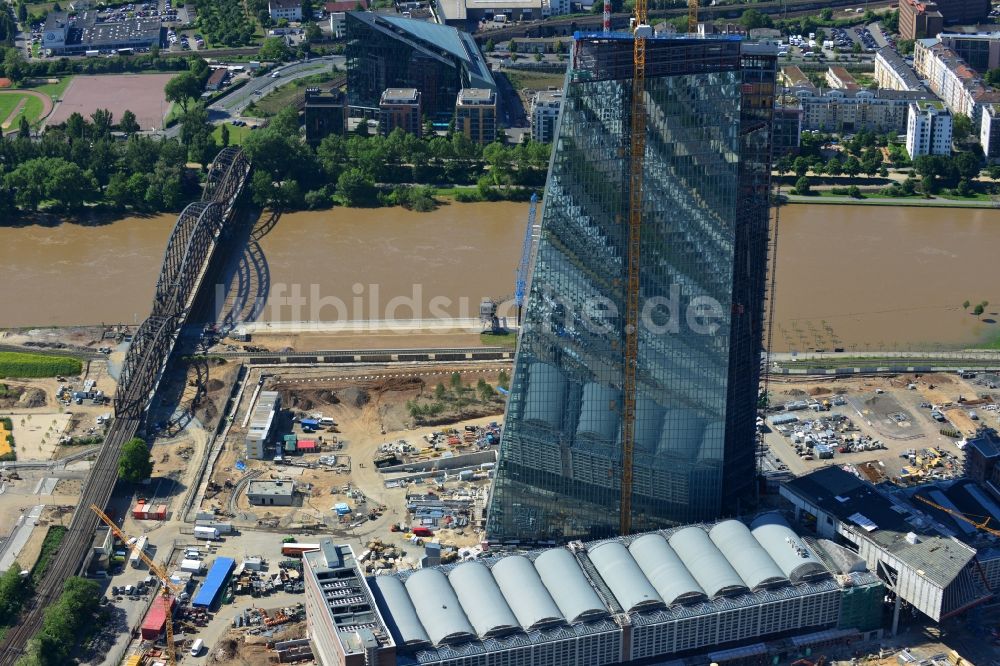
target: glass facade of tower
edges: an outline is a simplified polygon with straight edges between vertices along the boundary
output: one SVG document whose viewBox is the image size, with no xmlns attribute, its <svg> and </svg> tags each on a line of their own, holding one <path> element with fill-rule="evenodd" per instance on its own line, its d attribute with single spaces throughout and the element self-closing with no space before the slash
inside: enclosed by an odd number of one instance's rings
<svg viewBox="0 0 1000 666">
<path fill-rule="evenodd" d="M 755 425 L 767 259 L 768 207 L 775 58 L 768 50 L 731 39 L 656 38 L 648 40 L 644 99 L 647 119 L 644 165 L 640 284 L 640 323 L 632 504 L 633 531 L 710 519 L 735 511 L 753 493 L 755 480 Z M 628 218 L 633 43 L 629 35 L 577 37 L 568 74 L 562 113 L 545 193 L 541 231 L 508 403 L 497 474 L 489 505 L 486 531 L 492 540 L 560 540 L 601 537 L 618 532 L 622 472 L 621 425 Z"/>
</svg>

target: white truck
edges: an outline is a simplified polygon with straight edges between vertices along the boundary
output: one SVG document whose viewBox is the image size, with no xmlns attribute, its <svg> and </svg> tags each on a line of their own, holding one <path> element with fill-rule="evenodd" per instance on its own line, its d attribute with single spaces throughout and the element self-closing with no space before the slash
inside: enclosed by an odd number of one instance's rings
<svg viewBox="0 0 1000 666">
<path fill-rule="evenodd" d="M 143 563 L 139 553 L 144 551 L 147 545 L 148 540 L 146 536 L 141 536 L 134 545 L 132 552 L 129 558 L 129 564 L 134 568 L 140 568 Z"/>
<path fill-rule="evenodd" d="M 194 534 L 195 538 L 200 539 L 215 540 L 219 539 L 219 531 L 217 528 L 204 526 L 196 526 L 194 529 Z"/>
</svg>

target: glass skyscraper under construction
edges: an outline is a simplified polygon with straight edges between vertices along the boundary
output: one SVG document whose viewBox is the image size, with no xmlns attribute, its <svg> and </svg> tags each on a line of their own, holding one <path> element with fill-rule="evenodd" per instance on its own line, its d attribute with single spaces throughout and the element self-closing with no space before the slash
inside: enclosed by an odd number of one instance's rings
<svg viewBox="0 0 1000 666">
<path fill-rule="evenodd" d="M 657 37 L 648 40 L 643 101 L 646 115 L 641 240 L 640 309 L 631 524 L 634 532 L 735 514 L 754 492 L 756 419 L 768 246 L 771 127 L 775 82 L 774 49 L 730 38 Z M 541 230 L 510 391 L 498 466 L 487 517 L 487 537 L 495 541 L 597 538 L 618 532 L 622 471 L 621 423 L 625 334 L 633 45 L 631 34 L 576 35 L 545 196 Z"/>
</svg>

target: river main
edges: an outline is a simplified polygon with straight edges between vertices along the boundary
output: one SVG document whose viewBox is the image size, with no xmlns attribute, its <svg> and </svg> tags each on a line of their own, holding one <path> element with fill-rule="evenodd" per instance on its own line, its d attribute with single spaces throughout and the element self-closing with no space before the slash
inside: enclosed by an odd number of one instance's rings
<svg viewBox="0 0 1000 666">
<path fill-rule="evenodd" d="M 990 275 L 1000 241 L 1000 220 L 994 210 L 899 208 L 867 206 L 791 205 L 782 208 L 779 234 L 774 341 L 775 350 L 931 348 L 974 344 L 999 334 L 992 304 L 981 319 L 962 309 L 962 301 L 1000 303 L 1000 290 Z M 345 209 L 287 214 L 244 256 L 243 267 L 261 282 L 261 320 L 311 319 L 311 303 L 323 298 L 318 318 L 333 319 L 345 312 L 352 319 L 381 318 L 390 307 L 397 318 L 433 317 L 434 303 L 453 316 L 477 316 L 481 297 L 508 297 L 514 291 L 514 273 L 520 254 L 528 205 L 506 203 L 448 204 L 429 214 L 398 209 Z M 80 225 L 0 227 L 0 264 L 4 278 L 0 298 L 0 327 L 53 326 L 141 321 L 147 314 L 174 216 L 161 215 L 142 218 L 127 218 L 99 226 Z"/>
</svg>

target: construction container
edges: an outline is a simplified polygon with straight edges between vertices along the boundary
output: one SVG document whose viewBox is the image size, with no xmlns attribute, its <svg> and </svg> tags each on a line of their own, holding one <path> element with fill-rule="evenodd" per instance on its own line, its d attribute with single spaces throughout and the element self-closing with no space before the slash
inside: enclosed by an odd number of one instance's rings
<svg viewBox="0 0 1000 666">
<path fill-rule="evenodd" d="M 148 508 L 144 501 L 140 500 L 136 505 L 133 510 L 133 518 L 143 520 L 147 518 L 147 512 Z"/>
<path fill-rule="evenodd" d="M 164 633 L 167 616 L 167 610 L 169 607 L 171 615 L 175 605 L 175 601 L 173 597 L 169 597 L 169 605 L 163 597 L 157 596 L 154 600 L 141 626 L 141 635 L 143 639 L 150 640 L 155 640 Z"/>
<path fill-rule="evenodd" d="M 297 451 L 302 452 L 310 453 L 311 452 L 316 452 L 318 449 L 317 443 L 313 440 L 299 440 L 296 445 Z"/>
<path fill-rule="evenodd" d="M 214 521 L 196 521 L 196 527 L 204 527 L 216 529 L 218 533 L 220 535 L 232 534 L 235 531 L 232 524 L 228 522 L 222 522 L 212 520 Z"/>
<path fill-rule="evenodd" d="M 201 573 L 203 566 L 202 560 L 193 559 L 183 559 L 180 565 L 181 571 L 196 574 Z"/>
<path fill-rule="evenodd" d="M 141 536 L 135 544 L 129 559 L 130 565 L 135 568 L 139 568 L 143 563 L 139 553 L 145 550 L 148 540 L 146 536 Z"/>
<path fill-rule="evenodd" d="M 151 520 L 166 520 L 167 514 L 167 506 L 164 504 L 156 505 L 146 504 L 146 519 Z"/>
</svg>

